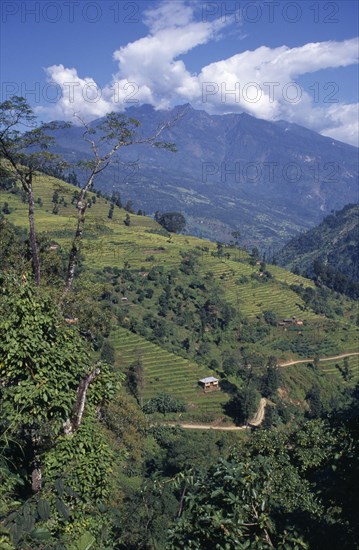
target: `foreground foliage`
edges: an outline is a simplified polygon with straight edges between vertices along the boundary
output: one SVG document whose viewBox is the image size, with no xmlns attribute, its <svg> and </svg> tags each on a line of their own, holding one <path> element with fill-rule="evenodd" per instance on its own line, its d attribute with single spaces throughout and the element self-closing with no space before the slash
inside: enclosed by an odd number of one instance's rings
<svg viewBox="0 0 359 550">
<path fill-rule="evenodd" d="M 0 333 L 0 378 L 1 474 L 3 496 L 1 514 L 15 544 L 20 544 L 22 548 L 33 548 L 32 539 L 66 540 L 70 534 L 79 540 L 87 529 L 95 533 L 101 531 L 103 522 L 94 518 L 101 512 L 98 508 L 111 494 L 112 451 L 104 432 L 98 426 L 98 412 L 100 407 L 116 393 L 117 380 L 105 363 L 96 363 L 96 376 L 91 376 L 94 371 L 90 350 L 76 330 L 67 326 L 49 293 L 35 289 L 24 275 L 20 281 L 16 276 L 2 281 Z M 20 500 L 9 498 L 9 492 L 21 494 Z"/>
</svg>

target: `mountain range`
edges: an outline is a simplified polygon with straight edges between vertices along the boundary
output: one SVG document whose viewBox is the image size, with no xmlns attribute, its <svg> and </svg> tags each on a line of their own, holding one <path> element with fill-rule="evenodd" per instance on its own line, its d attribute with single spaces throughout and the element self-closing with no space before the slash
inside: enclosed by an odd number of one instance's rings
<svg viewBox="0 0 359 550">
<path fill-rule="evenodd" d="M 314 226 L 333 210 L 358 201 L 358 149 L 295 124 L 284 121 L 270 122 L 242 114 L 211 115 L 203 110 L 195 110 L 189 105 L 178 106 L 169 111 L 159 111 L 148 105 L 128 108 L 125 114 L 140 121 L 140 131 L 144 136 L 151 135 L 162 122 L 176 120 L 160 137 L 176 144 L 176 153 L 144 145 L 136 145 L 122 149 L 119 161 L 97 176 L 95 187 L 108 193 L 119 191 L 124 200 L 132 200 L 136 206 L 150 214 L 172 210 L 180 211 L 186 216 L 188 233 L 216 240 L 230 241 L 232 230 L 241 231 L 241 245 L 258 246 L 263 249 L 278 248 L 295 235 Z M 88 145 L 82 138 L 83 127 L 73 126 L 56 134 L 56 151 L 72 162 L 91 157 Z M 95 126 L 100 120 L 90 123 Z"/>
</svg>

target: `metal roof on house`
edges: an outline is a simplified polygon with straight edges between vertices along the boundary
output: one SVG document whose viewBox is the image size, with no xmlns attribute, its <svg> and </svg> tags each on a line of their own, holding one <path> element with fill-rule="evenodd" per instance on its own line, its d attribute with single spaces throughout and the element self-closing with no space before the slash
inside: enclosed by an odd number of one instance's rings
<svg viewBox="0 0 359 550">
<path fill-rule="evenodd" d="M 212 376 L 209 377 L 207 377 L 200 380 L 198 381 L 204 384 L 210 383 L 213 382 L 217 382 L 220 380 Z"/>
</svg>

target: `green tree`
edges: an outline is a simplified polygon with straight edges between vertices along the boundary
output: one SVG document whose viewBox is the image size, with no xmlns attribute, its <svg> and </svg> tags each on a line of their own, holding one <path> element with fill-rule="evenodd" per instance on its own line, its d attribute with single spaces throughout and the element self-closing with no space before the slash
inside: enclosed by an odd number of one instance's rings
<svg viewBox="0 0 359 550">
<path fill-rule="evenodd" d="M 266 397 L 274 397 L 280 384 L 280 376 L 279 369 L 274 366 L 268 366 L 263 385 L 262 394 Z"/>
<path fill-rule="evenodd" d="M 143 365 L 140 359 L 132 363 L 129 367 L 127 373 L 126 379 L 129 390 L 140 406 L 142 407 L 142 396 L 144 381 Z"/>
<path fill-rule="evenodd" d="M 63 521 L 72 517 L 79 536 L 89 503 L 93 506 L 109 496 L 111 466 L 113 459 L 110 448 L 97 424 L 97 411 L 106 401 L 114 396 L 118 383 L 106 363 L 92 364 L 89 350 L 75 328 L 66 325 L 51 295 L 32 287 L 23 276 L 21 281 L 11 278 L 5 281 L 0 304 L 0 424 L 6 443 L 4 455 L 16 468 L 18 480 L 22 482 L 21 498 L 26 500 L 15 514 L 5 517 L 5 523 L 12 526 L 14 535 L 18 539 L 33 531 L 36 521 L 48 521 L 51 515 L 52 532 L 63 532 Z M 39 508 L 41 499 L 47 501 Z"/>
<path fill-rule="evenodd" d="M 119 192 L 113 192 L 111 198 L 111 202 L 119 208 L 122 208 L 122 204 L 121 197 Z"/>
<path fill-rule="evenodd" d="M 105 339 L 101 349 L 101 359 L 112 366 L 115 362 L 115 349 L 112 343 L 107 339 Z"/>
<path fill-rule="evenodd" d="M 3 204 L 2 211 L 3 214 L 8 215 L 12 212 L 10 211 L 8 202 L 4 202 Z"/>
<path fill-rule="evenodd" d="M 243 550 L 247 548 L 264 549 L 276 548 L 281 549 L 291 548 L 293 549 L 308 548 L 303 540 L 282 528 L 277 527 L 274 517 L 278 523 L 282 519 L 283 511 L 278 505 L 278 498 L 273 486 L 273 468 L 270 460 L 260 457 L 246 457 L 239 459 L 232 457 L 227 460 L 221 459 L 209 470 L 184 479 L 188 487 L 184 500 L 184 507 L 180 518 L 170 531 L 170 541 L 168 548 L 172 550 L 191 548 L 198 550 L 210 550 L 214 548 L 225 548 L 229 550 Z"/>
<path fill-rule="evenodd" d="M 186 404 L 181 400 L 175 398 L 163 392 L 152 398 L 143 406 L 143 412 L 149 414 L 157 412 L 164 414 L 172 412 L 186 412 Z"/>
<path fill-rule="evenodd" d="M 1 270 L 4 272 L 9 269 L 16 269 L 27 271 L 29 270 L 27 258 L 26 241 L 26 233 L 13 226 L 6 218 L 0 218 L 0 262 Z"/>
<path fill-rule="evenodd" d="M 58 204 L 59 202 L 59 194 L 57 190 L 55 190 L 53 194 L 52 201 L 54 204 Z"/>
<path fill-rule="evenodd" d="M 183 231 L 186 225 L 186 221 L 184 217 L 181 213 L 177 212 L 167 212 L 157 216 L 156 221 L 170 233 L 179 233 Z"/>
<path fill-rule="evenodd" d="M 131 214 L 134 214 L 135 212 L 134 213 L 133 201 L 129 200 L 128 200 L 125 206 L 126 213 L 127 212 Z"/>
<path fill-rule="evenodd" d="M 236 423 L 241 424 L 247 423 L 252 417 L 257 409 L 260 397 L 258 391 L 255 387 L 252 382 L 249 382 L 233 396 L 231 400 L 226 404 L 225 408 L 227 413 L 232 416 Z"/>
<path fill-rule="evenodd" d="M 29 233 L 31 253 L 34 276 L 36 284 L 40 285 L 41 273 L 39 255 L 36 238 L 35 219 L 35 203 L 33 185 L 34 174 L 38 171 L 45 171 L 59 158 L 47 150 L 54 142 L 54 138 L 47 132 L 62 128 L 67 125 L 55 123 L 43 124 L 36 127 L 36 117 L 25 99 L 21 97 L 14 96 L 0 104 L 0 156 L 6 160 L 13 175 L 20 181 L 28 206 Z"/>
<path fill-rule="evenodd" d="M 307 394 L 306 399 L 309 405 L 309 416 L 312 418 L 318 418 L 321 416 L 323 408 L 321 398 L 321 394 L 320 389 L 318 385 L 313 385 L 310 389 Z"/>
<path fill-rule="evenodd" d="M 217 256 L 219 257 L 223 257 L 224 251 L 224 244 L 220 242 L 218 242 L 216 243 L 217 249 Z"/>
<path fill-rule="evenodd" d="M 12 174 L 10 169 L 2 162 L 1 161 L 1 155 L 0 157 L 0 189 L 3 190 L 7 191 L 14 190 L 16 187 L 16 177 Z"/>
<path fill-rule="evenodd" d="M 349 490 L 350 500 L 348 518 L 334 503 L 338 504 L 349 487 L 340 488 L 345 479 L 349 479 L 347 467 L 350 463 L 357 474 L 358 460 L 353 461 L 357 445 L 345 438 L 321 420 L 305 422 L 303 427 L 285 433 L 281 430 L 260 430 L 234 450 L 227 459 L 221 459 L 211 467 L 179 475 L 175 483 L 177 488 L 186 488 L 179 519 L 175 521 L 170 532 L 169 549 L 188 548 L 203 550 L 217 548 L 236 550 L 249 548 L 258 549 L 275 549 L 354 548 L 353 537 L 357 523 L 354 510 L 358 497 L 354 487 Z M 335 490 L 340 492 L 340 499 L 336 501 Z M 352 448 L 349 457 L 344 448 Z M 353 531 L 347 529 L 355 526 Z"/>
<path fill-rule="evenodd" d="M 267 324 L 274 326 L 278 325 L 277 324 L 277 317 L 275 313 L 275 312 L 266 310 L 263 314 L 264 316 L 264 320 L 265 320 Z"/>
<path fill-rule="evenodd" d="M 345 357 L 343 361 L 343 367 L 342 371 L 343 377 L 346 382 L 350 381 L 352 379 L 353 375 L 350 369 L 349 361 L 348 357 Z"/>
<path fill-rule="evenodd" d="M 240 367 L 240 363 L 237 356 L 235 355 L 230 355 L 223 360 L 223 369 L 226 375 L 235 375 L 238 371 Z"/>
<path fill-rule="evenodd" d="M 15 281 L 8 286 L 9 295 L 1 305 L 2 312 L 7 311 L 7 314 L 0 323 L 0 370 L 2 381 L 0 392 L 2 404 L 2 413 L 6 416 L 8 425 L 20 422 L 21 430 L 29 432 L 28 442 L 32 456 L 31 466 L 34 472 L 34 463 L 41 467 L 41 457 L 45 426 L 57 437 L 64 429 L 68 433 L 73 432 L 81 425 L 89 387 L 97 378 L 106 380 L 109 375 L 106 365 L 91 366 L 89 354 L 77 333 L 62 321 L 51 298 L 47 296 L 38 296 L 26 281 L 20 282 Z"/>
</svg>

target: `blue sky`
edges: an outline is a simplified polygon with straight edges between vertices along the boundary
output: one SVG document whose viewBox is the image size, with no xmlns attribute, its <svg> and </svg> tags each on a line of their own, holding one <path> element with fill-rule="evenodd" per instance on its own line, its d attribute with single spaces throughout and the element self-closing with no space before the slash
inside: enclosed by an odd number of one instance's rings
<svg viewBox="0 0 359 550">
<path fill-rule="evenodd" d="M 282 1 L 278 0 L 210 2 L 197 0 L 142 1 L 81 1 L 1 1 L 1 63 L 2 101 L 14 93 L 25 96 L 42 119 L 72 119 L 75 111 L 90 120 L 113 110 L 123 111 L 128 105 L 150 103 L 160 110 L 188 102 L 195 107 L 213 113 L 244 112 L 268 120 L 285 119 L 308 127 L 337 139 L 357 145 L 358 123 L 358 3 L 354 0 L 336 2 L 320 1 Z"/>
</svg>

